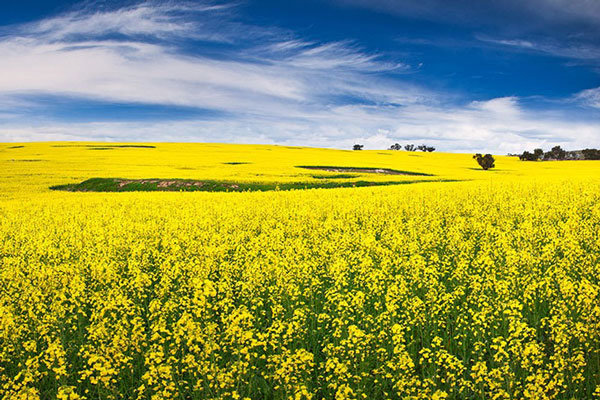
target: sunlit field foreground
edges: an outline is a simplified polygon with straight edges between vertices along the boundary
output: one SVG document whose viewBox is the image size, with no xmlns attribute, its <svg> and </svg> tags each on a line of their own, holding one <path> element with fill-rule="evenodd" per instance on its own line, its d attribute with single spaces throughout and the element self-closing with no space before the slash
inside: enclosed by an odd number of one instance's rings
<svg viewBox="0 0 600 400">
<path fill-rule="evenodd" d="M 117 147 L 113 144 L 64 143 L 0 144 L 0 396 L 4 399 L 464 399 L 600 399 L 600 161 L 522 162 L 515 158 L 497 157 L 495 170 L 481 171 L 469 154 L 432 154 L 385 151 L 344 151 L 263 146 L 148 144 L 156 147 Z M 383 186 L 287 190 L 256 192 L 145 192 L 103 193 L 52 191 L 48 187 L 107 177 L 127 179 L 182 179 L 256 183 L 344 181 L 409 181 L 418 183 Z M 340 178 L 340 173 L 297 168 L 306 165 L 397 169 L 428 175 L 361 174 Z"/>
</svg>

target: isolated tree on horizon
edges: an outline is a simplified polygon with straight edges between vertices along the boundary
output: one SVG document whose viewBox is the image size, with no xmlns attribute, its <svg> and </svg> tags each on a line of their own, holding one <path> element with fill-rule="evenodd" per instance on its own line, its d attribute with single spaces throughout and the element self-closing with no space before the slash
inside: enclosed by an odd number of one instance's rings
<svg viewBox="0 0 600 400">
<path fill-rule="evenodd" d="M 353 146 L 353 150 L 362 150 L 364 146 L 364 145 L 359 144 L 356 144 Z"/>
<path fill-rule="evenodd" d="M 487 170 L 495 167 L 495 161 L 494 157 L 490 154 L 487 154 L 483 155 L 479 153 L 478 153 L 473 156 L 473 157 L 484 170 Z"/>
</svg>

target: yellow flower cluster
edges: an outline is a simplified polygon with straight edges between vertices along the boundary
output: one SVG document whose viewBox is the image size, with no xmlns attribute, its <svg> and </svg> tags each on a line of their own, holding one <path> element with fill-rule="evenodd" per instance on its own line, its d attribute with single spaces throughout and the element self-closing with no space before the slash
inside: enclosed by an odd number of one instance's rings
<svg viewBox="0 0 600 400">
<path fill-rule="evenodd" d="M 250 146 L 156 144 L 156 148 L 115 148 L 99 151 L 73 143 L 57 147 L 51 144 L 0 145 L 0 399 L 380 399 L 600 399 L 600 162 L 523 163 L 499 156 L 496 171 L 477 171 L 469 155 L 342 151 Z M 48 191 L 48 186 L 97 176 L 207 178 L 220 174 L 219 179 L 272 180 L 310 179 L 311 172 L 294 170 L 294 166 L 309 163 L 391 168 L 424 172 L 462 181 L 385 187 L 237 193 L 72 193 Z M 252 163 L 232 166 L 222 163 L 235 161 Z"/>
</svg>

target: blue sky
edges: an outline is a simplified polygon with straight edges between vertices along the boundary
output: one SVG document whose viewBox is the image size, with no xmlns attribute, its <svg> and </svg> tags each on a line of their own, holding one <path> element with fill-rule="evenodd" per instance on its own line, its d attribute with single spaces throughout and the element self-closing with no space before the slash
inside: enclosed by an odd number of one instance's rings
<svg viewBox="0 0 600 400">
<path fill-rule="evenodd" d="M 396 142 L 434 145 L 441 151 L 488 151 L 500 154 L 556 145 L 569 149 L 600 147 L 600 2 L 591 0 L 468 1 L 410 0 L 199 1 L 63 1 L 21 0 L 0 4 L 0 141 L 62 140 L 183 141 L 280 144 L 346 148 L 360 142 L 368 149 L 383 149 Z"/>
</svg>

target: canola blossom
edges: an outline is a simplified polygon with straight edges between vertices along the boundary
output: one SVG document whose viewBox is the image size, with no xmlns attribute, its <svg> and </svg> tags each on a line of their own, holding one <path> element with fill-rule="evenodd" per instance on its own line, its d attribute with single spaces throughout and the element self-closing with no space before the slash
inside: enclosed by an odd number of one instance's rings
<svg viewBox="0 0 600 400">
<path fill-rule="evenodd" d="M 481 171 L 468 154 L 430 154 L 384 151 L 347 152 L 335 150 L 205 144 L 154 144 L 154 148 L 114 147 L 78 143 L 0 144 L 0 399 L 600 399 L 600 162 L 587 161 L 523 163 L 512 157 L 497 157 L 496 170 Z M 91 177 L 221 179 L 249 182 L 281 182 L 323 180 L 297 165 L 324 165 L 388 168 L 425 173 L 456 182 L 429 182 L 392 186 L 237 193 L 177 192 L 78 193 L 50 191 L 51 185 L 80 182 Z M 378 181 L 408 178 L 378 175 L 367 178 Z M 415 181 L 430 180 L 429 176 L 410 176 Z M 363 175 L 343 179 L 366 179 Z"/>
</svg>

